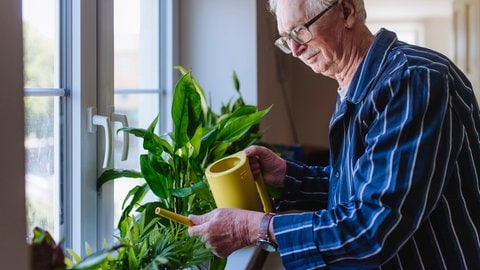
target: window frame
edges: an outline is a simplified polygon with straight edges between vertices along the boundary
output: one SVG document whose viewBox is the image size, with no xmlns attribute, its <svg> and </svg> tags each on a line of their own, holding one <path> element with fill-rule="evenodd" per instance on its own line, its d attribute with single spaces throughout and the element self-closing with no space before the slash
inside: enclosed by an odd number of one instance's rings
<svg viewBox="0 0 480 270">
<path fill-rule="evenodd" d="M 113 68 L 113 0 L 103 0 L 99 2 L 76 0 L 59 1 L 58 42 L 55 55 L 59 65 L 57 82 L 60 86 L 51 88 L 24 88 L 24 96 L 52 96 L 59 97 L 59 122 L 55 125 L 60 133 L 60 150 L 56 157 L 60 162 L 56 171 L 59 175 L 59 225 L 59 234 L 64 246 L 80 254 L 85 256 L 85 242 L 95 249 L 101 249 L 104 241 L 113 242 L 113 186 L 106 185 L 97 192 L 96 179 L 103 170 L 102 166 L 104 142 L 101 132 L 91 133 L 87 132 L 87 108 L 92 107 L 97 108 L 97 114 L 109 114 L 114 103 Z M 159 40 L 159 83 L 160 115 L 169 116 L 172 92 L 179 73 L 172 68 L 178 60 L 178 25 L 177 21 L 178 1 L 166 0 L 159 3 L 159 23 L 160 33 Z M 160 132 L 164 132 L 172 126 L 171 119 L 164 117 L 159 123 Z"/>
<path fill-rule="evenodd" d="M 95 5 L 88 1 L 72 0 L 70 7 L 65 7 L 72 13 L 67 17 L 72 18 L 70 29 L 72 29 L 71 35 L 67 40 L 71 49 L 71 55 L 67 56 L 71 61 L 71 70 L 67 70 L 71 77 L 70 85 L 71 93 L 69 100 L 66 104 L 66 117 L 72 125 L 66 129 L 71 133 L 67 135 L 66 152 L 73 155 L 65 157 L 67 161 L 64 208 L 65 220 L 65 237 L 70 240 L 65 245 L 83 254 L 85 247 L 85 243 L 100 250 L 105 239 L 109 243 L 113 242 L 113 197 L 113 188 L 107 186 L 96 192 L 96 178 L 103 170 L 101 164 L 103 157 L 103 146 L 95 147 L 104 143 L 101 134 L 91 134 L 85 131 L 86 109 L 91 106 L 96 106 L 99 114 L 107 114 L 114 104 L 113 73 L 113 0 L 101 1 Z M 161 90 L 160 101 L 161 115 L 169 115 L 172 92 L 173 87 L 178 77 L 172 68 L 177 61 L 177 47 L 176 14 L 178 10 L 178 1 L 168 0 L 160 2 L 160 49 L 159 56 L 162 60 L 159 67 L 160 73 L 159 86 Z M 163 117 L 159 124 L 161 130 L 168 130 L 171 125 L 171 120 L 167 117 Z M 98 89 L 98 91 L 87 91 L 87 89 Z"/>
</svg>

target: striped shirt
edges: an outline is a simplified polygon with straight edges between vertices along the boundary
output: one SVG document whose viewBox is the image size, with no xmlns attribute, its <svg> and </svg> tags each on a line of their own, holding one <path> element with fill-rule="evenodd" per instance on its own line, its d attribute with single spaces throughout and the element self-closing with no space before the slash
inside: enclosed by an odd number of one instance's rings
<svg viewBox="0 0 480 270">
<path fill-rule="evenodd" d="M 338 101 L 329 126 L 330 152 L 330 164 L 325 167 L 305 165 L 288 161 L 283 200 L 279 207 L 289 210 L 301 208 L 313 211 L 278 215 L 272 221 L 284 267 L 291 269 L 480 269 L 480 189 L 479 185 L 480 163 L 480 113 L 471 85 L 463 73 L 447 58 L 433 51 L 399 42 L 393 32 L 382 29 L 378 34 L 353 79 L 344 101 Z"/>
</svg>

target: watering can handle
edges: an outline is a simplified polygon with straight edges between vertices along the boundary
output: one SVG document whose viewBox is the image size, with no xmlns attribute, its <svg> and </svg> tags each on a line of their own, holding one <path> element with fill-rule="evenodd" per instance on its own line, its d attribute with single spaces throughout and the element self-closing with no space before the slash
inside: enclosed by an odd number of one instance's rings
<svg viewBox="0 0 480 270">
<path fill-rule="evenodd" d="M 261 173 L 257 179 L 255 179 L 255 184 L 262 203 L 264 210 L 265 213 L 269 213 L 273 212 L 273 209 L 269 194 L 268 193 L 265 185 Z"/>
</svg>

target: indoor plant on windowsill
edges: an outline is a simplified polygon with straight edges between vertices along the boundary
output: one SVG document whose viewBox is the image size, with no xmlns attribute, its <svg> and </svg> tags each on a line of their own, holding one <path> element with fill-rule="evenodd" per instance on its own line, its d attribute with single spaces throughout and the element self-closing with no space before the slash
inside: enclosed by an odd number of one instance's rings
<svg viewBox="0 0 480 270">
<path fill-rule="evenodd" d="M 260 141 L 261 135 L 259 128 L 259 122 L 268 112 L 270 108 L 260 111 L 254 106 L 245 104 L 240 92 L 240 85 L 235 73 L 233 75 L 234 86 L 239 98 L 222 106 L 220 114 L 215 114 L 207 104 L 204 91 L 191 74 L 181 67 L 177 67 L 182 74 L 175 88 L 172 104 L 173 133 L 158 135 L 154 132 L 158 119 L 158 115 L 147 129 L 135 128 L 126 128 L 120 129 L 143 139 L 143 146 L 147 153 L 140 155 L 140 171 L 113 169 L 105 171 L 98 180 L 98 189 L 106 182 L 122 177 L 133 178 L 143 178 L 146 183 L 132 188 L 125 198 L 123 212 L 118 225 L 120 233 L 118 238 L 120 243 L 132 246 L 136 245 L 141 248 L 135 251 L 119 253 L 118 260 L 124 260 L 124 267 L 135 253 L 142 252 L 143 256 L 138 264 L 141 268 L 148 265 L 168 269 L 176 269 L 195 266 L 187 263 L 192 261 L 192 256 L 203 256 L 206 249 L 199 239 L 188 237 L 186 228 L 154 214 L 155 208 L 160 207 L 183 215 L 207 213 L 215 208 L 215 203 L 204 175 L 205 168 L 211 163 L 227 155 L 232 154 Z M 152 233 L 159 235 L 158 230 L 169 231 L 172 241 L 183 244 L 181 250 L 177 251 L 166 243 L 161 246 L 153 242 Z M 227 261 L 217 258 L 209 251 L 206 260 L 210 259 L 209 269 L 223 269 Z M 143 202 L 143 197 L 150 191 L 158 198 L 152 202 Z M 130 232 L 137 232 L 137 238 L 133 239 Z M 140 215 L 140 218 L 132 218 L 134 212 Z M 144 232 L 138 233 L 141 226 Z"/>
</svg>

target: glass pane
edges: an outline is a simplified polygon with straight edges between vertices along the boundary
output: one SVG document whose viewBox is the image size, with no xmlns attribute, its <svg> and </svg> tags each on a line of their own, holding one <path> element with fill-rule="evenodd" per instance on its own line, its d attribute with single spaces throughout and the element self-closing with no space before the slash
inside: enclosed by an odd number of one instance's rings
<svg viewBox="0 0 480 270">
<path fill-rule="evenodd" d="M 56 0 L 23 0 L 23 13 L 24 49 L 25 88 L 52 88 L 56 86 L 55 77 L 55 51 L 57 42 L 56 37 L 56 17 L 58 13 L 56 11 Z"/>
<path fill-rule="evenodd" d="M 31 238 L 33 227 L 38 226 L 49 231 L 55 239 L 59 239 L 59 218 L 60 214 L 59 199 L 59 144 L 58 111 L 59 97 L 35 97 L 31 96 L 25 98 L 25 120 L 26 178 L 27 222 L 27 238 Z M 25 88 L 51 88 L 58 87 L 58 65 L 56 60 L 58 53 L 58 0 L 23 0 L 24 50 L 24 58 Z"/>
<path fill-rule="evenodd" d="M 114 81 L 116 89 L 158 89 L 158 54 L 159 27 L 158 22 L 159 4 L 157 0 L 116 0 L 114 3 L 114 36 L 115 66 Z"/>
<path fill-rule="evenodd" d="M 30 239 L 33 229 L 36 225 L 47 230 L 58 240 L 59 204 L 58 158 L 59 151 L 58 146 L 58 136 L 57 129 L 54 128 L 57 122 L 55 114 L 59 111 L 56 110 L 58 97 L 25 97 L 25 112 L 26 136 L 25 140 L 26 158 L 26 187 L 27 209 L 27 234 Z"/>
<path fill-rule="evenodd" d="M 159 48 L 158 44 L 159 36 L 159 0 L 114 0 L 114 49 L 115 53 L 114 64 L 115 69 L 114 73 L 115 101 L 115 111 L 128 115 L 129 127 L 147 128 L 159 112 L 160 93 L 159 89 Z M 122 134 L 116 137 L 114 153 L 115 153 L 115 168 L 134 169 L 139 170 L 139 155 L 143 152 L 142 141 L 131 135 L 128 161 L 121 161 L 122 145 Z M 127 179 L 120 179 L 114 183 L 115 216 L 115 225 L 122 211 L 121 205 L 126 195 L 133 186 L 143 183 L 143 180 Z M 127 93 L 119 91 L 119 89 L 128 91 Z M 115 130 L 121 127 L 116 125 Z"/>
</svg>

